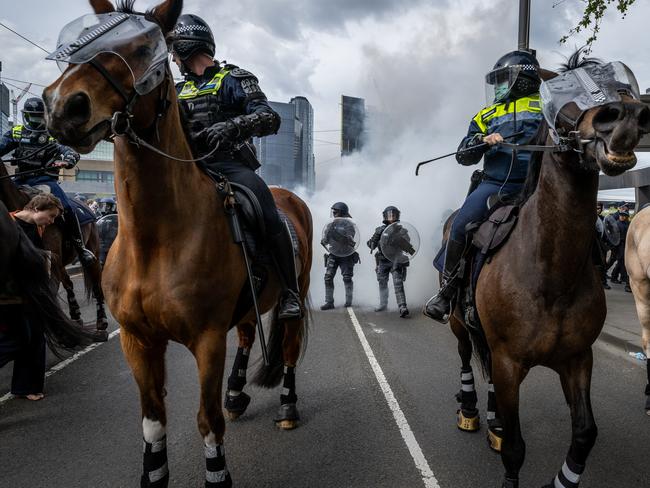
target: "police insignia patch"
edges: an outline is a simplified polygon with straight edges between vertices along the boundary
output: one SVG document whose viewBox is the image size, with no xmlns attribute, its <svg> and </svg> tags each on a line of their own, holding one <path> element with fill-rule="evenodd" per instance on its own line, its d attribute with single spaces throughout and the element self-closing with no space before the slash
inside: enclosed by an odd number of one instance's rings
<svg viewBox="0 0 650 488">
<path fill-rule="evenodd" d="M 44 144 L 47 140 L 47 136 L 43 135 L 40 135 L 38 139 L 38 143 L 40 144 Z"/>
<path fill-rule="evenodd" d="M 231 70 L 230 73 L 233 77 L 255 77 L 253 74 L 248 71 L 244 69 L 238 67 Z"/>
<path fill-rule="evenodd" d="M 241 86 L 245 94 L 248 95 L 261 92 L 261 90 L 256 79 L 254 78 L 248 78 L 241 80 Z"/>
</svg>

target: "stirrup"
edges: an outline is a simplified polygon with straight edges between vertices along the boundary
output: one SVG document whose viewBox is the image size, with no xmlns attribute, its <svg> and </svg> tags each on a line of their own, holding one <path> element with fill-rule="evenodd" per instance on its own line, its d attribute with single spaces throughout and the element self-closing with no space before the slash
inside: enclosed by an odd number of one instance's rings
<svg viewBox="0 0 650 488">
<path fill-rule="evenodd" d="M 433 315 L 428 309 L 430 303 L 438 298 L 441 294 L 441 291 L 439 293 L 430 298 L 424 305 L 422 313 L 426 316 L 442 324 L 447 324 L 449 320 L 451 313 L 453 309 L 452 304 L 450 299 L 448 302 L 448 312 L 444 312 L 442 316 Z M 441 297 L 444 301 L 444 297 Z"/>
</svg>

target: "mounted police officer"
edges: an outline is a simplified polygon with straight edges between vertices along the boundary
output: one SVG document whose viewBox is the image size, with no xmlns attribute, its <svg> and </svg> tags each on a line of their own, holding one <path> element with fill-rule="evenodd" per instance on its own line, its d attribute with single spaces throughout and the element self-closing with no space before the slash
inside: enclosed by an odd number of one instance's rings
<svg viewBox="0 0 650 488">
<path fill-rule="evenodd" d="M 401 213 L 397 207 L 393 206 L 387 206 L 382 213 L 383 221 L 383 226 L 377 227 L 372 237 L 368 240 L 367 244 L 371 251 L 378 250 L 375 254 L 376 266 L 376 275 L 379 286 L 380 304 L 374 311 L 381 312 L 387 310 L 388 300 L 388 285 L 389 275 L 392 275 L 395 295 L 398 306 L 400 317 L 404 318 L 408 317 L 409 313 L 407 306 L 404 288 L 404 282 L 406 278 L 407 270 L 409 262 L 401 263 L 394 263 L 386 257 L 382 251 L 380 242 L 382 234 L 387 227 L 392 224 L 400 221 L 400 217 Z"/>
<path fill-rule="evenodd" d="M 325 284 L 325 304 L 321 306 L 321 310 L 329 310 L 334 308 L 334 284 L 333 280 L 338 268 L 340 268 L 345 288 L 345 307 L 349 307 L 352 305 L 353 293 L 353 283 L 354 265 L 360 262 L 359 255 L 356 251 L 346 256 L 337 256 L 330 252 L 325 255 L 325 264 L 326 270 L 324 278 Z M 348 205 L 343 202 L 335 202 L 331 208 L 331 216 L 336 219 L 352 219 L 349 210 Z M 333 229 L 331 224 L 329 224 L 323 237 L 321 244 L 326 247 L 332 244 L 332 240 L 343 238 L 350 241 L 353 237 L 349 235 L 337 236 L 332 235 L 339 229 Z M 344 245 L 352 251 L 354 248 L 354 241 Z M 351 225 L 349 231 L 354 234 L 355 228 Z"/>
<path fill-rule="evenodd" d="M 26 100 L 22 112 L 24 124 L 15 126 L 5 133 L 0 141 L 0 157 L 13 151 L 13 158 L 17 160 L 10 164 L 17 166 L 17 173 L 43 169 L 37 173 L 16 177 L 16 183 L 29 186 L 47 185 L 53 195 L 60 199 L 64 207 L 63 221 L 65 233 L 70 239 L 77 252 L 80 262 L 85 266 L 92 263 L 95 259 L 93 253 L 86 248 L 78 218 L 66 194 L 58 183 L 60 168 L 70 169 L 76 166 L 80 158 L 79 154 L 70 148 L 57 143 L 55 139 L 49 135 L 45 126 L 44 105 L 43 101 L 37 97 L 33 97 Z"/>
<path fill-rule="evenodd" d="M 222 65 L 214 60 L 215 43 L 212 31 L 205 21 L 196 15 L 187 14 L 180 16 L 173 33 L 171 47 L 173 58 L 186 80 L 177 85 L 178 98 L 194 153 L 198 156 L 210 155 L 201 161 L 209 170 L 222 174 L 231 181 L 249 188 L 256 195 L 262 208 L 266 231 L 266 240 L 275 259 L 285 289 L 279 302 L 279 319 L 299 318 L 302 314 L 298 293 L 298 286 L 291 238 L 279 215 L 272 195 L 267 185 L 255 172 L 259 166 L 251 140 L 253 136 L 260 137 L 277 133 L 280 126 L 280 117 L 271 108 L 254 75 L 247 71 L 231 64 Z"/>
<path fill-rule="evenodd" d="M 534 54 L 527 51 L 513 51 L 501 57 L 485 78 L 489 105 L 472 118 L 466 137 L 461 141 L 456 159 L 461 165 L 474 165 L 484 158 L 484 168 L 480 183 L 467 197 L 453 222 L 446 249 L 442 284 L 439 293 L 426 302 L 423 313 L 436 321 L 446 323 L 451 310 L 451 301 L 456 294 L 459 285 L 457 275 L 458 266 L 466 246 L 465 226 L 470 222 L 481 221 L 488 215 L 488 198 L 496 194 L 500 198 L 519 193 L 525 180 L 531 156 L 531 151 L 517 151 L 498 145 L 507 137 L 511 143 L 528 144 L 538 131 L 543 119 L 538 91 L 541 83 L 539 75 L 539 64 Z"/>
</svg>

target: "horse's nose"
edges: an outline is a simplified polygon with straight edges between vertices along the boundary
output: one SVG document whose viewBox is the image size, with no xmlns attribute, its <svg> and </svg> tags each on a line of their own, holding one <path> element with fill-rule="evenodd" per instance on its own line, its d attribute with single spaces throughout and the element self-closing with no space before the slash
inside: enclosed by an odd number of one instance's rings
<svg viewBox="0 0 650 488">
<path fill-rule="evenodd" d="M 82 92 L 78 92 L 68 98 L 64 105 L 63 115 L 66 120 L 71 124 L 78 127 L 83 125 L 89 121 L 91 114 L 90 99 L 86 93 Z"/>
<path fill-rule="evenodd" d="M 596 131 L 602 134 L 611 132 L 625 115 L 625 110 L 622 102 L 614 102 L 603 106 L 600 108 L 594 117 L 593 122 L 593 126 Z"/>
</svg>

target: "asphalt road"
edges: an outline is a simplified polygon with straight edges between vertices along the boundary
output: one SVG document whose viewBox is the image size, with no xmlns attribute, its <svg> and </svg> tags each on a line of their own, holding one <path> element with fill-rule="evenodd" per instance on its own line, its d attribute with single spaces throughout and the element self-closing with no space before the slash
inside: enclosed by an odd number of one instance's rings
<svg viewBox="0 0 650 488">
<path fill-rule="evenodd" d="M 293 432 L 280 432 L 271 421 L 279 404 L 280 389 L 270 390 L 246 387 L 253 400 L 245 416 L 236 422 L 227 422 L 226 445 L 227 461 L 236 487 L 393 487 L 425 487 L 424 479 L 410 452 L 417 446 L 440 488 L 499 487 L 503 471 L 500 458 L 486 447 L 485 430 L 473 435 L 456 430 L 454 393 L 459 390 L 459 361 L 453 336 L 448 329 L 421 317 L 401 321 L 394 312 L 380 314 L 355 309 L 355 315 L 396 401 L 391 407 L 402 412 L 413 435 L 409 451 L 396 422 L 347 311 L 341 308 L 328 312 L 315 312 L 306 357 L 296 373 L 302 425 Z M 0 487 L 138 487 L 141 464 L 141 425 L 137 389 L 123 358 L 117 336 L 47 378 L 46 398 L 40 402 L 12 399 L 0 403 Z M 583 478 L 582 487 L 633 488 L 650 486 L 650 418 L 643 413 L 644 372 L 642 365 L 616 349 L 598 344 L 596 348 L 592 398 L 600 434 Z M 522 426 L 527 445 L 527 459 L 521 474 L 522 487 L 540 487 L 550 481 L 563 462 L 570 440 L 570 419 L 556 375 L 538 367 L 531 372 L 522 389 Z M 196 427 L 198 391 L 194 358 L 179 345 L 171 345 L 168 354 L 168 453 L 172 487 L 203 487 L 204 459 L 201 439 Z M 3 368 L 0 377 L 0 397 L 8 389 L 10 368 Z M 487 393 L 481 380 L 477 388 L 483 416 Z M 236 339 L 234 331 L 231 335 L 227 368 L 234 358 Z M 90 318 L 88 306 L 83 312 Z"/>
</svg>

